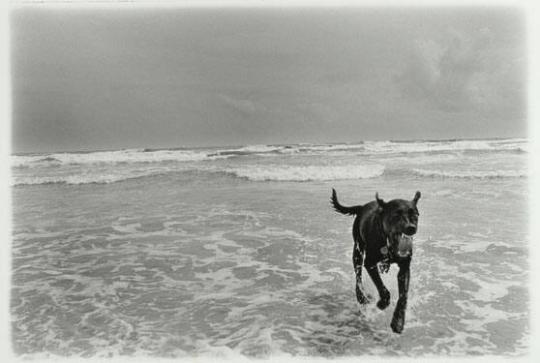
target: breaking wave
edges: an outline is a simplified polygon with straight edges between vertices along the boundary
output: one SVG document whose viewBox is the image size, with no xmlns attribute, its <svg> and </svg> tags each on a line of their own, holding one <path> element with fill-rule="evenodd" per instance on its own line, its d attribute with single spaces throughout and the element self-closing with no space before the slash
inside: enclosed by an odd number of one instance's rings
<svg viewBox="0 0 540 363">
<path fill-rule="evenodd" d="M 12 167 L 25 168 L 39 166 L 106 164 L 129 163 L 189 162 L 207 161 L 253 155 L 264 156 L 330 154 L 334 153 L 356 155 L 405 154 L 439 152 L 467 152 L 486 151 L 528 153 L 527 139 L 508 139 L 506 140 L 461 140 L 439 141 L 369 141 L 357 143 L 270 145 L 250 145 L 241 147 L 198 149 L 130 149 L 111 151 L 51 153 L 27 155 L 12 155 L 11 160 Z"/>
<path fill-rule="evenodd" d="M 525 139 L 508 139 L 502 140 L 414 141 L 409 142 L 383 141 L 341 144 L 252 145 L 226 148 L 168 149 L 132 149 L 109 151 L 12 155 L 13 177 L 11 185 L 67 184 L 73 185 L 88 184 L 107 184 L 157 175 L 168 175 L 179 173 L 190 178 L 186 173 L 192 171 L 205 175 L 211 180 L 219 176 L 213 174 L 256 182 L 273 181 L 280 182 L 291 181 L 296 182 L 367 179 L 386 177 L 478 179 L 517 178 L 528 177 L 525 155 L 528 145 Z"/>
<path fill-rule="evenodd" d="M 406 142 L 387 141 L 365 142 L 364 146 L 366 151 L 380 154 L 391 153 L 409 153 L 430 152 L 453 151 L 509 151 L 528 152 L 528 145 L 526 139 L 509 139 L 507 140 L 460 140 L 438 141 Z"/>
<path fill-rule="evenodd" d="M 90 184 L 107 184 L 146 177 L 176 173 L 200 172 L 210 174 L 221 174 L 257 182 L 264 181 L 290 181 L 301 182 L 375 178 L 381 176 L 386 168 L 382 165 L 340 166 L 270 166 L 248 165 L 244 166 L 219 168 L 207 168 L 193 169 L 187 168 L 182 170 L 176 169 L 161 169 L 138 172 L 126 172 L 120 171 L 103 173 L 99 172 L 59 176 L 17 176 L 11 184 L 15 186 L 45 184 L 67 184 L 71 185 Z"/>
<path fill-rule="evenodd" d="M 455 171 L 414 169 L 392 169 L 379 164 L 367 165 L 321 166 L 312 165 L 302 166 L 280 165 L 267 166 L 257 165 L 246 165 L 220 168 L 216 167 L 210 168 L 163 169 L 128 171 L 114 171 L 64 175 L 42 176 L 29 175 L 25 176 L 16 176 L 12 181 L 12 186 L 48 184 L 66 184 L 71 185 L 94 184 L 108 184 L 154 176 L 194 172 L 218 175 L 220 174 L 255 182 L 273 181 L 278 182 L 299 182 L 368 179 L 378 178 L 383 176 L 436 178 L 453 179 L 492 179 L 525 178 L 529 176 L 526 170 L 505 170 L 483 171 L 470 170 L 466 171 Z"/>
<path fill-rule="evenodd" d="M 36 177 L 38 176 L 21 177 L 15 178 L 12 182 L 12 186 L 35 185 L 60 184 L 76 185 L 89 184 L 108 184 L 151 176 L 157 176 L 165 173 L 151 171 L 144 173 L 132 173 L 128 174 L 124 173 L 98 174 L 92 174 L 57 176 L 50 176 Z"/>
<path fill-rule="evenodd" d="M 484 171 L 477 171 L 473 170 L 465 171 L 454 171 L 432 170 L 412 169 L 412 172 L 418 176 L 427 177 L 449 178 L 458 179 L 489 179 L 512 178 L 523 178 L 528 176 L 528 172 L 521 170 L 506 170 Z"/>
<path fill-rule="evenodd" d="M 31 167 L 36 165 L 53 164 L 71 165 L 76 164 L 80 165 L 97 164 L 136 163 L 147 163 L 168 162 L 166 161 L 177 162 L 212 160 L 226 157 L 221 155 L 210 155 L 206 152 L 191 150 L 158 150 L 150 151 L 142 149 L 127 149 L 129 150 L 107 151 L 80 153 L 57 153 L 45 155 L 34 155 L 28 156 L 18 155 L 12 156 L 12 167 Z"/>
<path fill-rule="evenodd" d="M 229 169 L 226 171 L 240 178 L 245 178 L 252 181 L 320 181 L 373 178 L 381 176 L 386 168 L 382 165 L 338 166 L 272 166 L 271 168 L 263 166 L 257 166 L 243 166 Z"/>
</svg>

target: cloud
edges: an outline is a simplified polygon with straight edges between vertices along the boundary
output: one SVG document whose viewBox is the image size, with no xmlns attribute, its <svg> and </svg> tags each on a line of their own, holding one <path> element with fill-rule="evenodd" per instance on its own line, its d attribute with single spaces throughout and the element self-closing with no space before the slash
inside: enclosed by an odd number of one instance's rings
<svg viewBox="0 0 540 363">
<path fill-rule="evenodd" d="M 419 39 L 415 40 L 411 59 L 402 72 L 395 78 L 404 97 L 426 102 L 432 107 L 445 111 L 461 111 L 479 108 L 485 108 L 500 100 L 498 95 L 498 91 L 504 91 L 505 85 L 500 76 L 505 67 L 503 59 L 493 44 L 493 37 L 489 28 L 482 28 L 472 33 L 468 34 L 452 29 L 447 31 L 442 40 L 436 41 L 432 39 Z"/>
</svg>

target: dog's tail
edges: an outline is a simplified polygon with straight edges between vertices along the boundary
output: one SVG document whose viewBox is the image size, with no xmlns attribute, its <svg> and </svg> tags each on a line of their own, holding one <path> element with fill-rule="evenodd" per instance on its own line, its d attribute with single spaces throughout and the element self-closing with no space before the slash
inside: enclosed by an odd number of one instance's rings
<svg viewBox="0 0 540 363">
<path fill-rule="evenodd" d="M 331 202 L 333 207 L 337 212 L 348 215 L 355 215 L 360 213 L 363 207 L 364 206 L 359 206 L 347 207 L 342 205 L 338 202 L 337 195 L 335 189 L 332 189 L 332 193 Z"/>
</svg>

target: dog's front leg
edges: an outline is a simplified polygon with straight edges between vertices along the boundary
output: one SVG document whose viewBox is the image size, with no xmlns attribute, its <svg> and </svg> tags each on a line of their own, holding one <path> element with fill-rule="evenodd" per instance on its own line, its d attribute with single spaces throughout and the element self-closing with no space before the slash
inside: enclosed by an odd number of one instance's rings
<svg viewBox="0 0 540 363">
<path fill-rule="evenodd" d="M 386 287 L 385 287 L 383 282 L 380 276 L 376 262 L 368 265 L 366 263 L 366 268 L 379 293 L 380 299 L 377 303 L 377 307 L 382 310 L 383 310 L 389 305 L 390 301 L 390 294 Z"/>
<path fill-rule="evenodd" d="M 396 307 L 394 311 L 392 320 L 391 325 L 392 330 L 396 333 L 401 333 L 404 327 L 405 317 L 405 313 L 407 305 L 409 283 L 410 277 L 410 258 L 405 262 L 399 263 L 399 268 L 400 268 L 397 279 L 398 279 L 399 298 L 397 302 Z"/>
</svg>

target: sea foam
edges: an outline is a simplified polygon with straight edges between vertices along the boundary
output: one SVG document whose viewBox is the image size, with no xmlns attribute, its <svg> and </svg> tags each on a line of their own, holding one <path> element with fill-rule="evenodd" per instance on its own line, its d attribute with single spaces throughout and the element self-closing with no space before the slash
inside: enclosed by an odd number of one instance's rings
<svg viewBox="0 0 540 363">
<path fill-rule="evenodd" d="M 366 151 L 380 154 L 391 153 L 414 153 L 425 152 L 458 151 L 527 151 L 527 144 L 525 140 L 521 139 L 513 139 L 509 140 L 463 140 L 441 141 L 413 141 L 409 142 L 387 141 L 367 141 L 364 146 Z"/>
<path fill-rule="evenodd" d="M 194 161 L 213 160 L 227 157 L 220 155 L 210 155 L 206 152 L 191 150 L 163 150 L 147 151 L 139 149 L 129 149 L 127 150 L 105 151 L 82 153 L 57 153 L 31 156 L 19 155 L 12 156 L 12 167 L 31 167 L 40 164 L 50 164 L 71 165 L 78 164 L 82 165 L 95 164 L 137 163 L 151 163 L 173 161 L 179 162 Z"/>
<path fill-rule="evenodd" d="M 251 145 L 235 147 L 182 149 L 130 149 L 111 151 L 50 153 L 12 156 L 13 178 L 12 185 L 63 184 L 107 184 L 144 177 L 194 171 L 215 180 L 217 173 L 253 181 L 320 181 L 366 179 L 383 176 L 396 177 L 476 179 L 517 178 L 528 177 L 527 172 L 524 168 L 527 141 L 523 139 L 487 140 L 423 141 L 400 142 L 396 141 L 367 141 L 358 143 L 269 145 Z M 494 168 L 479 170 L 475 165 L 487 165 L 488 161 Z"/>
<path fill-rule="evenodd" d="M 343 156 L 398 154 L 402 155 L 417 153 L 479 151 L 512 152 L 528 152 L 528 145 L 526 139 L 508 139 L 506 140 L 466 140 L 444 141 L 413 141 L 409 142 L 391 141 L 369 141 L 357 143 L 268 145 L 250 145 L 238 147 L 199 149 L 131 149 L 108 151 L 82 152 L 66 152 L 25 155 L 11 155 L 11 167 L 26 168 L 38 166 L 106 164 L 129 163 L 189 162 L 207 161 L 252 155 L 266 156 L 295 155 L 320 155 L 338 153 Z"/>
<path fill-rule="evenodd" d="M 528 173 L 523 170 L 486 170 L 482 171 L 476 170 L 454 171 L 438 170 L 432 170 L 416 169 L 412 169 L 413 173 L 419 176 L 428 177 L 451 178 L 456 179 L 488 179 L 511 178 L 518 178 L 527 177 Z"/>
<path fill-rule="evenodd" d="M 107 184 L 134 179 L 162 174 L 162 172 L 151 170 L 144 172 L 134 172 L 128 173 L 124 172 L 96 173 L 91 174 L 87 173 L 66 175 L 50 176 L 19 176 L 12 179 L 12 186 L 32 185 L 49 184 L 66 184 L 71 185 L 94 184 Z"/>
<path fill-rule="evenodd" d="M 232 168 L 226 171 L 238 177 L 245 178 L 254 181 L 322 181 L 346 179 L 359 179 L 374 178 L 382 175 L 385 169 L 383 165 L 376 165 L 336 166 L 296 166 L 274 165 L 270 167 L 253 165 Z"/>
</svg>

